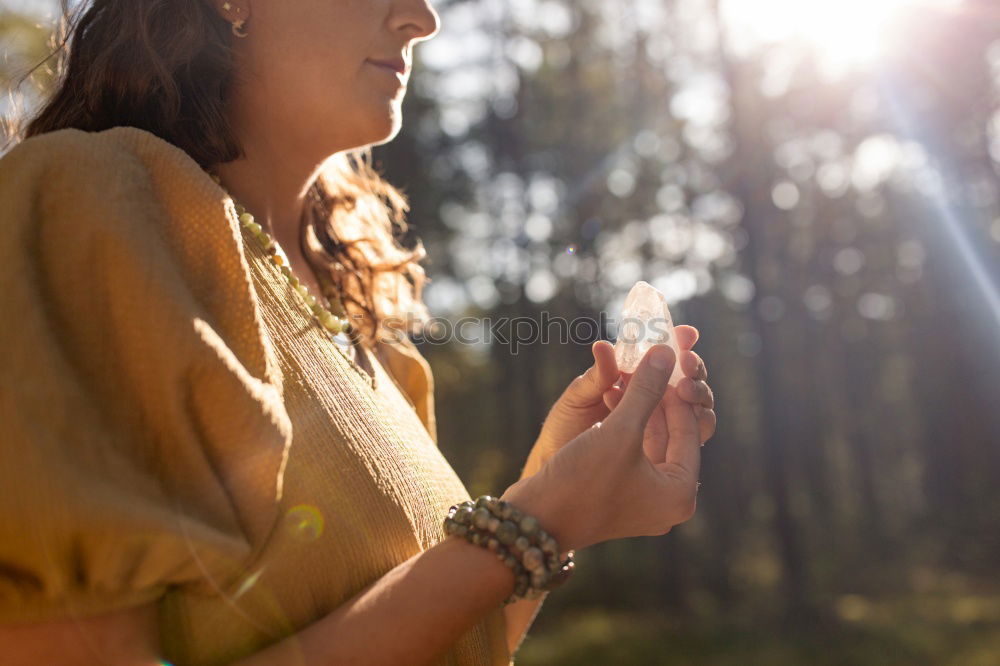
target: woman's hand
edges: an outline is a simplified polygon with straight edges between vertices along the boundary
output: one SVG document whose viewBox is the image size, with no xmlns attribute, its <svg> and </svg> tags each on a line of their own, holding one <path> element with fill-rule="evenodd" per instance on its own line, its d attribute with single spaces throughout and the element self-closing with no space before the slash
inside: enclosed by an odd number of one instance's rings
<svg viewBox="0 0 1000 666">
<path fill-rule="evenodd" d="M 613 343 L 602 340 L 594 343 L 591 348 L 595 364 L 574 379 L 551 408 L 525 466 L 522 476 L 531 476 L 565 444 L 608 416 L 621 399 L 630 374 L 620 372 L 616 363 Z M 712 393 L 706 382 L 707 372 L 704 362 L 692 349 L 700 334 L 693 326 L 679 325 L 675 329 L 681 354 L 680 362 L 685 376 L 677 386 L 681 398 L 696 406 L 695 412 L 698 417 L 701 444 L 706 442 L 715 431 L 716 421 Z M 620 377 L 623 381 L 620 386 L 616 385 Z"/>
<path fill-rule="evenodd" d="M 695 508 L 700 458 L 700 440 L 698 420 L 691 405 L 680 397 L 680 391 L 667 385 L 674 363 L 674 353 L 667 345 L 655 345 L 645 356 L 609 416 L 560 448 L 534 476 L 524 478 L 510 487 L 503 497 L 514 505 L 537 517 L 565 551 L 616 538 L 665 534 L 673 526 L 690 518 Z"/>
</svg>

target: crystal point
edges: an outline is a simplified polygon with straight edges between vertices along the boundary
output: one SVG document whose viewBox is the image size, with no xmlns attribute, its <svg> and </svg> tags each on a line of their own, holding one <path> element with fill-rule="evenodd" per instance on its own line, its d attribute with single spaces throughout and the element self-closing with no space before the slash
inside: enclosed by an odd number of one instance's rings
<svg viewBox="0 0 1000 666">
<path fill-rule="evenodd" d="M 683 376 L 679 361 L 679 352 L 673 323 L 666 299 L 661 292 L 645 281 L 639 281 L 632 288 L 626 298 L 619 323 L 618 336 L 615 346 L 615 355 L 620 371 L 626 373 L 633 373 L 645 353 L 655 344 L 666 343 L 673 349 L 677 361 L 669 381 L 669 385 L 676 386 Z"/>
</svg>

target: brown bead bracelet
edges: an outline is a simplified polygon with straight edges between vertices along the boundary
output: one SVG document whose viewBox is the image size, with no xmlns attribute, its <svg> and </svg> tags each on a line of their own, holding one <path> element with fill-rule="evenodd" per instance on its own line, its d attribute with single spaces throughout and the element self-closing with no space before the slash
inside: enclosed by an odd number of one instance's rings
<svg viewBox="0 0 1000 666">
<path fill-rule="evenodd" d="M 489 549 L 515 573 L 516 581 L 514 592 L 503 604 L 508 605 L 521 598 L 534 599 L 562 584 L 569 578 L 575 567 L 575 552 L 570 549 L 565 560 L 560 561 L 560 551 L 555 539 L 542 529 L 537 519 L 520 511 L 506 501 L 486 495 L 472 501 L 466 501 L 451 507 L 444 521 L 444 529 L 448 535 L 464 537 L 469 542 Z"/>
</svg>

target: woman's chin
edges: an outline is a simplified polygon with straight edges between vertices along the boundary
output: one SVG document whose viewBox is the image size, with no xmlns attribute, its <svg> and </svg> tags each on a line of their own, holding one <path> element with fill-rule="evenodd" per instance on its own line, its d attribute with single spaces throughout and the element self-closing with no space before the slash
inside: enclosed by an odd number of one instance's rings
<svg viewBox="0 0 1000 666">
<path fill-rule="evenodd" d="M 402 128 L 402 120 L 401 116 L 397 116 L 393 120 L 388 131 L 378 140 L 372 143 L 371 145 L 379 145 L 387 143 L 393 140 L 398 135 Z"/>
<path fill-rule="evenodd" d="M 322 143 L 337 148 L 330 153 L 363 148 L 387 143 L 397 136 L 402 126 L 402 116 L 400 106 L 396 101 L 368 107 L 370 110 L 361 117 L 352 118 L 349 123 L 328 123 L 326 128 L 332 132 L 323 138 Z M 317 135 L 311 135 L 309 139 L 313 148 L 317 148 Z"/>
<path fill-rule="evenodd" d="M 373 123 L 371 127 L 365 134 L 370 138 L 359 146 L 381 145 L 389 142 L 398 135 L 402 127 L 402 115 L 398 104 L 393 103 L 393 107 L 388 113 L 384 112 L 378 115 L 378 121 Z"/>
</svg>

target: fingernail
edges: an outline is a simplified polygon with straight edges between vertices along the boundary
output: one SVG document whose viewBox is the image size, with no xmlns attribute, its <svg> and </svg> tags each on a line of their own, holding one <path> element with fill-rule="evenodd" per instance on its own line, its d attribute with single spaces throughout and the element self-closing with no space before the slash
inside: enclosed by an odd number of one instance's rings
<svg viewBox="0 0 1000 666">
<path fill-rule="evenodd" d="M 669 346 L 663 345 L 655 345 L 650 352 L 650 363 L 652 367 L 661 370 L 667 369 L 673 360 L 673 353 Z"/>
</svg>

